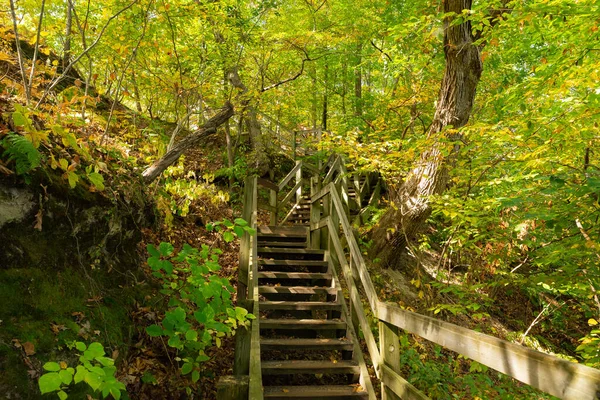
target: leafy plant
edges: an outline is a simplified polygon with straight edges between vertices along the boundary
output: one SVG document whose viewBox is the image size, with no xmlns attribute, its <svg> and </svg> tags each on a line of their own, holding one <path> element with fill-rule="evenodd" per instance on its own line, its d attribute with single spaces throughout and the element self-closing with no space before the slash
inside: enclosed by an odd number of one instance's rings
<svg viewBox="0 0 600 400">
<path fill-rule="evenodd" d="M 581 343 L 576 350 L 584 360 L 586 365 L 596 368 L 600 367 L 600 329 L 597 327 L 599 322 L 594 319 L 589 319 L 588 324 L 595 327 L 586 337 L 580 339 Z"/>
<path fill-rule="evenodd" d="M 22 175 L 27 173 L 33 170 L 39 166 L 41 161 L 41 155 L 32 142 L 23 136 L 14 133 L 10 133 L 3 139 L 2 144 L 5 149 L 3 156 L 8 156 L 8 160 L 15 162 L 15 167 L 17 174 Z"/>
<path fill-rule="evenodd" d="M 214 345 L 220 348 L 222 338 L 233 335 L 236 329 L 242 327 L 247 328 L 255 317 L 243 308 L 234 306 L 231 298 L 234 290 L 227 279 L 219 277 L 216 273 L 221 267 L 217 261 L 222 251 L 203 245 L 200 250 L 187 244 L 176 254 L 173 245 L 163 242 L 157 248 L 150 243 L 147 247 L 150 257 L 148 261 L 154 276 L 163 280 L 163 288 L 160 292 L 168 297 L 170 307 L 160 324 L 152 325 L 146 328 L 147 333 L 152 337 L 164 336 L 168 338 L 167 344 L 178 351 L 177 360 L 182 362 L 181 371 L 183 375 L 191 374 L 192 383 L 199 380 L 202 363 L 209 359 L 204 350 Z M 230 223 L 232 231 L 223 231 L 226 242 L 230 238 L 226 233 L 233 235 L 239 232 L 251 231 L 247 224 L 242 227 L 243 220 L 236 220 L 237 224 Z M 223 223 L 219 222 L 216 226 L 220 227 Z"/>
<path fill-rule="evenodd" d="M 69 386 L 83 382 L 87 383 L 94 391 L 100 393 L 103 399 L 111 395 L 118 400 L 121 398 L 121 392 L 126 390 L 125 385 L 117 380 L 115 376 L 116 370 L 113 359 L 105 356 L 105 351 L 103 345 L 97 342 L 92 343 L 88 346 L 82 342 L 75 342 L 68 347 L 73 348 L 82 353 L 79 358 L 79 364 L 70 368 L 66 362 L 48 362 L 42 367 L 48 372 L 41 376 L 38 383 L 42 394 L 56 392 L 57 396 L 62 400 L 66 399 L 68 395 L 66 391 Z"/>
</svg>

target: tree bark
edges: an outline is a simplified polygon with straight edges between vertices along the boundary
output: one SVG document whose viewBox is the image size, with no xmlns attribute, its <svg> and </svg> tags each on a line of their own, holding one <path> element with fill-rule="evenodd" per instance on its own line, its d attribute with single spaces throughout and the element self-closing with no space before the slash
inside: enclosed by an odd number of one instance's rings
<svg viewBox="0 0 600 400">
<path fill-rule="evenodd" d="M 444 48 L 446 64 L 433 122 L 428 132 L 428 137 L 433 139 L 434 143 L 431 148 L 422 153 L 419 160 L 409 173 L 394 200 L 395 206 L 388 210 L 374 231 L 373 237 L 375 242 L 373 250 L 388 266 L 395 267 L 399 259 L 398 253 L 404 251 L 407 244 L 421 228 L 431 213 L 430 196 L 444 192 L 448 183 L 448 162 L 457 155 L 458 145 L 447 158 L 443 156 L 443 145 L 440 141 L 444 129 L 450 126 L 456 129 L 465 125 L 468 121 L 472 111 L 476 90 L 483 68 L 478 47 L 473 44 L 474 39 L 471 32 L 471 23 L 468 21 L 458 25 L 450 26 L 454 17 L 445 17 L 444 22 Z M 444 0 L 444 13 L 453 12 L 460 16 L 463 10 L 471 8 L 472 0 Z M 455 134 L 451 139 L 457 140 L 461 137 Z"/>
<path fill-rule="evenodd" d="M 228 102 L 221 109 L 217 114 L 210 119 L 199 129 L 176 144 L 161 158 L 145 169 L 142 176 L 145 183 L 150 183 L 156 179 L 166 168 L 175 163 L 184 152 L 196 145 L 203 140 L 217 132 L 217 128 L 228 120 L 234 113 L 234 109 L 232 104 Z"/>
</svg>

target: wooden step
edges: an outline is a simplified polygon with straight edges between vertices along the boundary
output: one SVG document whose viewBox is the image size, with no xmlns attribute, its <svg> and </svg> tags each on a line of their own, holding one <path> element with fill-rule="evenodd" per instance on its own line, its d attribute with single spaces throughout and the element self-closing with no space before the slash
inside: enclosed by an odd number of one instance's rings
<svg viewBox="0 0 600 400">
<path fill-rule="evenodd" d="M 359 385 L 317 385 L 313 386 L 264 386 L 264 399 L 279 400 L 291 399 L 300 400 L 318 400 L 341 399 L 368 399 L 368 393 L 363 390 Z"/>
<path fill-rule="evenodd" d="M 260 318 L 260 329 L 278 329 L 301 330 L 307 329 L 314 330 L 325 330 L 340 329 L 338 330 L 346 329 L 346 322 L 339 320 L 313 319 L 282 319 Z"/>
<path fill-rule="evenodd" d="M 258 272 L 258 279 L 302 279 L 325 280 L 332 280 L 332 275 L 328 273 L 313 273 L 291 272 L 275 272 L 270 271 L 266 272 Z"/>
<path fill-rule="evenodd" d="M 265 310 L 295 310 L 299 311 L 312 310 L 330 310 L 341 311 L 342 305 L 336 302 L 303 301 L 299 302 L 291 301 L 263 301 L 259 303 L 259 308 L 261 311 Z"/>
<path fill-rule="evenodd" d="M 267 234 L 281 234 L 295 236 L 299 236 L 301 235 L 306 236 L 309 230 L 305 227 L 293 226 L 270 226 L 262 225 L 258 227 L 258 235 Z"/>
<path fill-rule="evenodd" d="M 259 247 L 257 249 L 259 257 L 268 258 L 287 259 L 285 258 L 303 257 L 304 259 L 323 260 L 325 252 L 324 250 L 317 249 L 295 248 L 279 248 Z"/>
<path fill-rule="evenodd" d="M 307 235 L 306 233 L 294 232 L 288 233 L 258 233 L 257 236 L 259 240 L 277 240 L 281 239 L 283 241 L 288 241 L 291 239 L 296 239 L 297 241 L 306 239 Z"/>
<path fill-rule="evenodd" d="M 306 241 L 304 240 L 300 242 L 296 242 L 270 241 L 261 241 L 259 236 L 259 239 L 257 243 L 258 247 L 269 247 L 274 248 L 272 247 L 297 248 L 305 248 L 306 246 Z"/>
<path fill-rule="evenodd" d="M 278 375 L 301 374 L 359 374 L 360 370 L 355 361 L 339 361 L 335 362 L 329 361 L 317 361 L 295 360 L 286 360 L 284 361 L 262 361 L 261 365 L 263 375 Z"/>
<path fill-rule="evenodd" d="M 282 259 L 278 260 L 259 260 L 258 263 L 260 267 L 261 265 L 263 270 L 275 270 L 279 269 L 283 266 L 288 267 L 304 267 L 310 270 L 322 270 L 326 269 L 328 265 L 328 261 L 316 260 L 289 260 Z"/>
<path fill-rule="evenodd" d="M 307 286 L 259 286 L 259 294 L 297 294 L 301 295 L 314 294 L 336 294 L 338 289 L 329 287 Z"/>
<path fill-rule="evenodd" d="M 291 351 L 296 350 L 340 350 L 338 351 L 347 350 L 345 351 L 353 350 L 353 345 L 352 341 L 344 339 L 330 339 L 322 338 L 298 339 L 294 338 L 292 339 L 261 339 L 260 341 L 261 351 L 265 350 L 278 350 L 282 351 L 289 350 Z"/>
</svg>

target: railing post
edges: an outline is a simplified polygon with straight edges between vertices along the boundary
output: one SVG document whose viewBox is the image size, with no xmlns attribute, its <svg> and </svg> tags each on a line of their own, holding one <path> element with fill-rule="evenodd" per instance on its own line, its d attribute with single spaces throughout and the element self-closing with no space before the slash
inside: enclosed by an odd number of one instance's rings
<svg viewBox="0 0 600 400">
<path fill-rule="evenodd" d="M 250 254 L 252 239 L 246 231 L 241 239 L 240 248 L 240 261 L 238 273 L 238 288 L 237 292 L 238 306 L 246 308 L 250 312 L 252 312 L 251 302 L 248 301 L 248 297 Z M 247 375 L 249 371 L 250 351 L 250 332 L 246 329 L 241 329 L 236 332 L 235 339 L 235 358 L 233 374 L 237 376 Z M 245 179 L 244 189 L 244 208 L 242 218 L 251 224 L 254 212 L 256 206 L 254 197 L 254 193 L 256 189 L 256 177 L 249 177 Z"/>
<path fill-rule="evenodd" d="M 401 372 L 400 361 L 398 328 L 397 327 L 386 322 L 379 321 L 380 348 L 382 360 L 382 364 L 389 368 L 400 375 Z M 400 397 L 385 385 L 382 378 L 381 388 L 382 400 L 400 400 Z"/>
<path fill-rule="evenodd" d="M 320 246 L 320 237 L 321 233 L 319 229 L 312 230 L 312 225 L 319 222 L 321 215 L 321 200 L 317 200 L 316 202 L 311 204 L 310 219 L 311 238 L 310 247 L 317 250 Z M 320 191 L 321 187 L 318 177 L 312 177 L 311 180 L 311 197 L 315 195 Z"/>
<path fill-rule="evenodd" d="M 293 132 L 293 140 L 292 144 L 293 154 L 293 160 L 296 161 L 297 159 L 297 132 L 295 129 Z"/>
<path fill-rule="evenodd" d="M 270 225 L 274 226 L 277 225 L 278 213 L 277 207 L 278 207 L 277 201 L 277 197 L 278 193 L 277 191 L 273 189 L 269 189 L 270 193 L 269 201 L 269 205 L 274 208 L 271 212 L 270 219 Z M 270 170 L 270 181 L 274 181 L 274 171 Z"/>
<path fill-rule="evenodd" d="M 296 204 L 300 204 L 300 202 L 302 199 L 302 186 L 300 185 L 296 192 Z M 302 166 L 300 166 L 296 173 L 295 182 L 297 184 L 302 181 Z M 300 161 L 296 161 L 296 165 L 297 165 L 302 162 Z"/>
</svg>

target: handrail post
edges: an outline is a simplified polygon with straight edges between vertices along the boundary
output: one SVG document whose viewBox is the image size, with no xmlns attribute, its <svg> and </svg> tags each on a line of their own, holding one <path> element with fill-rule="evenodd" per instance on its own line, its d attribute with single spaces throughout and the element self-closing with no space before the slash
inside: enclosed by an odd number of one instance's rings
<svg viewBox="0 0 600 400">
<path fill-rule="evenodd" d="M 386 322 L 380 321 L 379 324 L 379 333 L 381 357 L 382 365 L 386 366 L 400 375 L 401 371 L 399 345 L 399 331 L 397 327 Z M 381 381 L 381 388 L 382 400 L 400 400 L 401 398 L 389 388 L 385 385 L 384 380 Z"/>
<path fill-rule="evenodd" d="M 300 165 L 300 166 L 296 173 L 295 181 L 296 185 L 302 181 L 302 165 Z M 302 199 L 302 186 L 300 185 L 297 190 L 296 193 L 296 204 L 300 204 L 300 202 Z M 296 161 L 296 165 L 300 164 L 303 162 L 299 161 Z"/>
<path fill-rule="evenodd" d="M 320 237 L 321 233 L 319 229 L 312 230 L 312 226 L 318 223 L 321 217 L 321 200 L 318 200 L 311 204 L 309 225 L 310 227 L 311 235 L 310 247 L 317 250 L 320 246 Z M 311 196 L 315 195 L 320 191 L 321 187 L 320 182 L 317 177 L 311 177 Z"/>
<path fill-rule="evenodd" d="M 277 198 L 278 192 L 270 187 L 269 192 L 270 190 L 269 204 L 273 209 L 271 210 L 270 214 L 270 225 L 274 226 L 277 225 L 278 213 L 278 209 Z M 274 173 L 271 169 L 270 174 L 270 180 L 273 181 L 274 179 Z"/>
<path fill-rule="evenodd" d="M 252 285 L 249 281 L 250 271 L 250 252 L 252 243 L 252 239 L 249 233 L 245 232 L 241 239 L 240 248 L 240 260 L 238 272 L 238 289 L 237 291 L 238 305 L 245 308 L 252 313 L 252 302 L 248 301 L 249 295 L 248 287 Z M 241 329 L 236 332 L 235 339 L 235 359 L 233 372 L 235 376 L 247 375 L 249 371 L 250 353 L 250 332 L 245 329 Z M 244 189 L 244 210 L 241 217 L 251 225 L 253 217 L 254 211 L 256 206 L 254 196 L 253 196 L 256 189 L 256 177 L 249 177 L 245 179 Z"/>
<path fill-rule="evenodd" d="M 293 154 L 293 160 L 296 161 L 297 159 L 297 132 L 295 129 L 293 132 L 293 140 L 292 144 Z"/>
</svg>

